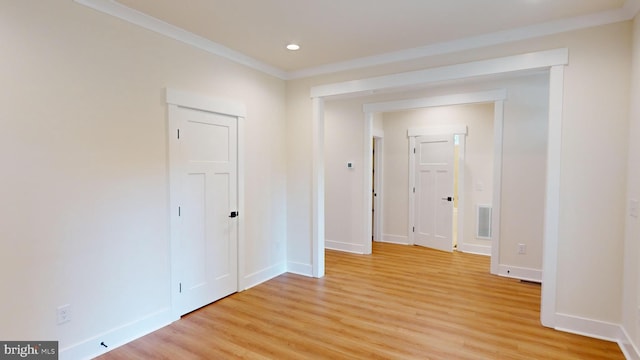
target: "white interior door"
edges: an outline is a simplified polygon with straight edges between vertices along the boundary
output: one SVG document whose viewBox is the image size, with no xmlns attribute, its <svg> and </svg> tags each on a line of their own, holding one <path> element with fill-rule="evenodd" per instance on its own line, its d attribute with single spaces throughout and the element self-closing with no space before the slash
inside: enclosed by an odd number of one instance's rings
<svg viewBox="0 0 640 360">
<path fill-rule="evenodd" d="M 180 314 L 185 314 L 237 291 L 238 287 L 237 163 L 237 117 L 179 107 L 177 112 L 180 180 L 179 235 L 180 290 L 179 303 Z"/>
<path fill-rule="evenodd" d="M 414 162 L 415 176 L 414 218 L 414 244 L 450 252 L 453 251 L 452 224 L 453 210 L 453 177 L 454 149 L 453 134 L 416 137 Z"/>
</svg>

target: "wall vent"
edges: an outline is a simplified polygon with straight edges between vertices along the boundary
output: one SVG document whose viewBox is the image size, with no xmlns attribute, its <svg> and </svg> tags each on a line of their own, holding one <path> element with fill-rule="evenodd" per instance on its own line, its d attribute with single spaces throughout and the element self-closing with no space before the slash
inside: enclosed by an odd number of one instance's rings
<svg viewBox="0 0 640 360">
<path fill-rule="evenodd" d="M 477 212 L 476 231 L 476 237 L 480 239 L 491 239 L 492 217 L 492 206 L 484 204 L 478 204 L 476 214 Z"/>
</svg>

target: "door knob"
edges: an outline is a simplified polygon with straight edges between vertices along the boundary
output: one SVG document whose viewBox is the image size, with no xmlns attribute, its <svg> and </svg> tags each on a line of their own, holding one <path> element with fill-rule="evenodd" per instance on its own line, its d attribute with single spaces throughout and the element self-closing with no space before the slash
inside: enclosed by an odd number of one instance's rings
<svg viewBox="0 0 640 360">
<path fill-rule="evenodd" d="M 235 211 L 232 211 L 229 216 L 229 218 L 234 218 L 238 216 L 239 216 L 239 212 Z"/>
<path fill-rule="evenodd" d="M 453 201 L 453 197 L 443 197 L 442 200 L 445 200 L 450 202 Z"/>
</svg>

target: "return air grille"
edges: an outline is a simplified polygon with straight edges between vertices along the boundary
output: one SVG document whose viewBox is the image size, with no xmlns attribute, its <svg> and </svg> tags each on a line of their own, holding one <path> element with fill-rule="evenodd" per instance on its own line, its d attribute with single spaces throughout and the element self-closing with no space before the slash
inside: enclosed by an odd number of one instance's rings
<svg viewBox="0 0 640 360">
<path fill-rule="evenodd" d="M 477 204 L 477 224 L 476 228 L 477 230 L 476 237 L 482 239 L 491 239 L 492 233 L 491 234 L 492 220 L 492 205 L 485 205 Z"/>
</svg>

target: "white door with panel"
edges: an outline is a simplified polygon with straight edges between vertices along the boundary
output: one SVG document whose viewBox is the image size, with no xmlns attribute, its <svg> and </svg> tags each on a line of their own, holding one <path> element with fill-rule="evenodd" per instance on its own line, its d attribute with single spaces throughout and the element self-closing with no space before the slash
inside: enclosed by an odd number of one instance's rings
<svg viewBox="0 0 640 360">
<path fill-rule="evenodd" d="M 179 107 L 176 114 L 178 119 L 178 164 L 180 186 L 178 224 L 180 276 L 179 314 L 185 314 L 238 291 L 238 255 L 237 192 L 238 188 L 237 175 L 237 117 Z"/>
<path fill-rule="evenodd" d="M 453 215 L 454 147 L 453 134 L 445 135 L 416 136 L 414 161 L 415 179 L 414 214 L 414 244 L 445 251 L 453 251 L 452 221 Z"/>
</svg>

